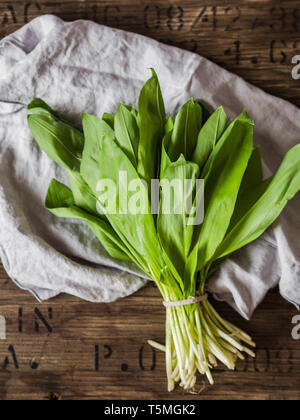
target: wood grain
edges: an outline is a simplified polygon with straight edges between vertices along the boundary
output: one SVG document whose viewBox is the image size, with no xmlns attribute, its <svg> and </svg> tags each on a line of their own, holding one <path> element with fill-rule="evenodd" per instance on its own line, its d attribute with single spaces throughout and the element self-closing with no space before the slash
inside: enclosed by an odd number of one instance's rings
<svg viewBox="0 0 300 420">
<path fill-rule="evenodd" d="M 291 74 L 293 66 L 291 59 L 300 52 L 300 5 L 298 0 L 281 1 L 275 0 L 256 1 L 252 0 L 242 1 L 232 0 L 228 1 L 212 0 L 186 0 L 182 1 L 166 0 L 149 1 L 143 0 L 128 0 L 78 1 L 74 0 L 45 2 L 11 1 L 0 0 L 0 37 L 12 32 L 38 15 L 49 13 L 54 13 L 65 20 L 90 19 L 100 23 L 147 35 L 163 42 L 175 45 L 198 53 L 231 70 L 270 93 L 283 97 L 298 105 L 300 104 L 300 84 L 298 80 L 293 80 Z"/>
<path fill-rule="evenodd" d="M 151 285 L 130 297 L 111 304 L 90 304 L 70 296 L 61 296 L 41 305 L 28 293 L 16 288 L 0 266 L 0 314 L 7 319 L 7 339 L 0 341 L 0 399 L 46 399 L 55 394 L 65 399 L 195 399 L 194 395 L 184 394 L 180 388 L 170 395 L 166 391 L 163 354 L 152 350 L 146 343 L 149 338 L 164 342 L 164 311 L 158 291 Z M 54 13 L 66 20 L 86 19 L 147 35 L 164 42 L 197 52 L 234 72 L 267 91 L 300 105 L 300 81 L 292 78 L 292 57 L 300 52 L 300 1 L 262 1 L 173 0 L 141 1 L 135 0 L 81 1 L 29 2 L 0 0 L 0 37 L 4 37 L 35 17 L 45 13 Z M 283 300 L 276 289 L 269 293 L 264 303 L 258 308 L 251 322 L 244 321 L 225 304 L 216 303 L 217 308 L 224 316 L 249 332 L 258 344 L 257 359 L 238 363 L 237 372 L 215 371 L 216 386 L 211 387 L 200 377 L 199 386 L 204 388 L 196 399 L 300 399 L 300 343 L 292 338 L 292 317 L 298 313 L 292 305 Z"/>
<path fill-rule="evenodd" d="M 0 343 L 0 399 L 44 399 L 53 394 L 61 395 L 63 399 L 195 399 L 194 395 L 184 394 L 180 388 L 172 394 L 167 394 L 164 367 L 164 357 L 162 353 L 152 350 L 146 342 L 150 338 L 164 342 L 164 311 L 158 291 L 151 285 L 130 297 L 111 304 L 93 304 L 84 302 L 70 296 L 62 296 L 43 304 L 38 304 L 30 294 L 20 291 L 1 270 L 1 284 L 0 313 L 7 319 L 7 340 Z M 299 343 L 291 338 L 291 319 L 298 312 L 280 297 L 277 291 L 272 291 L 256 312 L 251 322 L 244 321 L 225 304 L 216 303 L 216 307 L 224 316 L 249 332 L 257 342 L 258 348 L 256 361 L 251 359 L 239 363 L 236 372 L 228 372 L 221 367 L 214 375 L 216 382 L 214 387 L 209 386 L 203 378 L 199 378 L 199 388 L 204 386 L 204 390 L 196 399 L 288 399 L 300 397 L 300 352 Z M 51 334 L 36 314 L 37 307 L 52 329 Z M 18 368 L 14 365 L 12 346 L 18 363 Z M 49 320 L 49 308 L 51 308 L 53 320 Z M 10 364 L 3 367 L 7 356 Z M 36 321 L 39 325 L 38 333 L 36 329 Z"/>
</svg>

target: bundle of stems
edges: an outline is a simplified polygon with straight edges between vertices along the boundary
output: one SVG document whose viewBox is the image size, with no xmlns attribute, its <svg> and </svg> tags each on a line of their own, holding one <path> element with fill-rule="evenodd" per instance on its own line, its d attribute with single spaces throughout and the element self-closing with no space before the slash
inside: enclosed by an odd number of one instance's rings
<svg viewBox="0 0 300 420">
<path fill-rule="evenodd" d="M 246 353 L 252 357 L 255 357 L 255 353 L 248 347 L 255 347 L 255 344 L 249 335 L 225 320 L 218 314 L 208 300 L 194 304 L 192 309 L 189 314 L 183 305 L 166 307 L 166 344 L 164 346 L 152 340 L 148 340 L 149 344 L 154 347 L 165 352 L 166 362 L 166 369 L 168 381 L 168 391 L 172 391 L 175 387 L 175 383 L 179 382 L 180 386 L 187 390 L 194 388 L 196 381 L 197 370 L 201 375 L 206 375 L 210 384 L 213 386 L 214 382 L 211 370 L 217 367 L 219 361 L 223 363 L 229 370 L 234 370 L 237 359 L 245 360 L 243 353 Z M 177 297 L 166 289 L 162 293 L 166 302 L 175 302 Z"/>
</svg>

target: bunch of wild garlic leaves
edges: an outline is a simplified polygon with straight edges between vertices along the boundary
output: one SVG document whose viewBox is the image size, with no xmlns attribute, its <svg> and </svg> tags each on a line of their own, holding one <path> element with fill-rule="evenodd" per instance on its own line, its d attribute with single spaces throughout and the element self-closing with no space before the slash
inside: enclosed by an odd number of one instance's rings
<svg viewBox="0 0 300 420">
<path fill-rule="evenodd" d="M 80 219 L 87 224 L 111 257 L 134 263 L 156 282 L 165 302 L 177 302 L 191 297 L 204 296 L 206 280 L 230 254 L 258 238 L 276 219 L 286 204 L 300 188 L 300 144 L 288 152 L 276 174 L 263 181 L 260 148 L 253 149 L 253 122 L 245 111 L 233 121 L 229 121 L 222 107 L 211 113 L 202 102 L 191 99 L 182 106 L 175 119 L 167 118 L 157 74 L 152 69 L 152 76 L 141 89 L 137 110 L 129 105 L 119 104 L 115 114 L 104 114 L 101 118 L 87 114 L 82 115 L 83 132 L 62 118 L 40 99 L 34 99 L 29 105 L 28 123 L 34 137 L 41 148 L 55 162 L 65 168 L 69 182 L 69 188 L 55 180 L 51 181 L 46 199 L 46 208 L 57 217 Z M 243 358 L 243 351 L 254 357 L 250 348 L 255 345 L 249 336 L 219 316 L 209 301 L 205 299 L 197 303 L 166 307 L 166 346 L 150 341 L 152 345 L 165 351 L 169 392 L 177 382 L 186 389 L 194 388 L 197 371 L 207 375 L 209 382 L 213 383 L 211 369 L 220 361 L 230 369 L 234 369 L 237 358 Z M 99 196 L 99 180 L 110 179 L 116 186 L 120 181 L 120 174 L 126 174 L 126 182 L 138 185 L 143 211 L 130 212 L 118 189 L 113 193 L 114 197 L 107 196 L 108 201 L 113 198 L 116 211 L 107 211 L 107 201 Z M 173 187 L 166 192 L 160 185 L 158 211 L 153 211 L 150 193 L 153 179 L 164 181 L 182 180 L 180 194 Z M 199 223 L 195 223 L 196 214 L 203 202 L 197 199 L 204 194 L 204 219 Z M 176 210 L 168 213 L 163 211 L 165 198 L 175 204 Z M 128 200 L 138 201 L 134 191 L 127 191 Z M 204 180 L 204 188 L 197 188 L 199 178 Z M 187 203 L 192 201 L 192 211 L 188 212 Z"/>
</svg>

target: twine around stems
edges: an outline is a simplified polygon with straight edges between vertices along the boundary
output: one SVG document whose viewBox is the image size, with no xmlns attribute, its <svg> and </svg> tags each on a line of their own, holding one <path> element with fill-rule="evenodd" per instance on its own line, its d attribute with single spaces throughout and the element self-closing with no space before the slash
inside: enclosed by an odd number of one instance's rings
<svg viewBox="0 0 300 420">
<path fill-rule="evenodd" d="M 208 295 L 206 294 L 205 294 L 202 296 L 193 297 L 191 295 L 188 299 L 176 301 L 163 301 L 163 305 L 166 307 L 170 307 L 183 306 L 198 303 L 200 302 L 208 299 Z"/>
</svg>

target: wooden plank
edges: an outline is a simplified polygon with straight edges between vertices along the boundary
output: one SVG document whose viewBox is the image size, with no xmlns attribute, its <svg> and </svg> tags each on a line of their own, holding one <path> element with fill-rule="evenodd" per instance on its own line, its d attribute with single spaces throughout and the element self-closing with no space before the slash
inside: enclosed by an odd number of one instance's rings
<svg viewBox="0 0 300 420">
<path fill-rule="evenodd" d="M 90 304 L 70 296 L 61 296 L 41 305 L 30 294 L 19 289 L 10 281 L 0 264 L 0 315 L 5 317 L 7 324 L 7 340 L 0 340 L 0 399 L 44 399 L 55 393 L 66 399 L 169 399 L 194 399 L 195 395 L 185 394 L 180 388 L 171 394 L 167 394 L 163 354 L 153 350 L 146 344 L 149 338 L 164 342 L 164 311 L 158 291 L 151 285 L 130 297 L 111 304 Z M 29 2 L 0 0 L 0 37 L 7 35 L 35 17 L 45 13 L 54 13 L 66 20 L 83 18 L 147 35 L 161 41 L 194 51 L 241 75 L 251 82 L 298 105 L 300 104 L 300 83 L 291 76 L 292 67 L 291 58 L 300 52 L 300 6 L 298 1 L 251 1 L 185 0 L 180 2 L 172 0 L 143 1 L 133 0 L 83 1 Z M 250 333 L 258 345 L 257 359 L 238 363 L 237 372 L 215 371 L 216 386 L 211 387 L 200 377 L 199 388 L 204 388 L 196 399 L 300 399 L 300 343 L 292 338 L 292 317 L 297 314 L 296 309 L 281 298 L 277 291 L 271 291 L 250 322 L 243 321 L 228 305 L 216 303 L 216 307 L 224 316 Z"/>
<path fill-rule="evenodd" d="M 164 311 L 158 291 L 151 285 L 130 297 L 111 304 L 93 304 L 84 302 L 70 296 L 62 296 L 40 305 L 27 293 L 21 291 L 8 280 L 2 271 L 0 285 L 1 289 L 0 314 L 7 319 L 7 340 L 0 342 L 0 399 L 44 399 L 52 393 L 60 395 L 66 399 L 128 399 L 132 398 L 143 399 L 192 399 L 196 396 L 187 394 L 180 389 L 171 394 L 166 393 L 166 383 L 164 371 L 164 357 L 162 353 L 152 350 L 146 342 L 150 338 L 164 342 Z M 199 382 L 199 388 L 205 388 L 196 399 L 224 399 L 228 398 L 275 399 L 300 398 L 300 352 L 299 343 L 291 338 L 292 316 L 298 312 L 280 297 L 277 291 L 273 291 L 268 296 L 264 303 L 256 312 L 251 322 L 244 321 L 231 309 L 225 304 L 216 303 L 216 307 L 224 316 L 249 332 L 257 342 L 258 351 L 256 360 L 249 359 L 239 363 L 236 372 L 228 372 L 220 366 L 220 370 L 214 374 L 216 382 L 215 387 L 210 387 L 202 377 Z M 13 359 L 14 353 L 17 360 L 17 367 Z M 45 321 L 45 325 L 41 319 L 41 314 Z"/>
<path fill-rule="evenodd" d="M 53 12 L 65 20 L 90 19 L 100 23 L 144 34 L 164 42 L 196 52 L 235 72 L 256 85 L 271 93 L 287 99 L 298 105 L 300 104 L 300 85 L 298 80 L 293 80 L 291 74 L 293 66 L 291 59 L 300 52 L 300 6 L 297 0 L 284 1 L 279 4 L 277 0 L 265 1 L 221 1 L 187 0 L 179 2 L 159 0 L 153 1 L 126 0 L 116 1 L 79 1 L 73 0 L 49 2 L 6 1 L 0 0 L 0 38 L 15 30 L 38 15 Z"/>
</svg>

